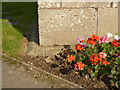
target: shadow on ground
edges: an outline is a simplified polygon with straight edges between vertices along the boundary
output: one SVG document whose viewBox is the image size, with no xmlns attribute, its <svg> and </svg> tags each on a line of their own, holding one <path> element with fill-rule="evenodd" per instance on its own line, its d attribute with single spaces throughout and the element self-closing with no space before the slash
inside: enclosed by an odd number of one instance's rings
<svg viewBox="0 0 120 90">
<path fill-rule="evenodd" d="M 38 31 L 38 22 L 37 20 L 38 16 L 37 11 L 38 7 L 37 2 L 5 2 L 3 3 L 2 4 L 2 19 L 6 19 L 11 23 L 6 23 L 9 24 L 10 24 L 21 33 L 22 33 L 24 37 L 26 37 L 29 42 L 31 42 L 30 38 L 31 34 L 33 31 L 33 29 L 36 30 L 35 35 L 36 33 L 36 38 L 34 42 L 38 44 L 39 44 L 38 41 L 38 36 L 39 38 Z"/>
</svg>

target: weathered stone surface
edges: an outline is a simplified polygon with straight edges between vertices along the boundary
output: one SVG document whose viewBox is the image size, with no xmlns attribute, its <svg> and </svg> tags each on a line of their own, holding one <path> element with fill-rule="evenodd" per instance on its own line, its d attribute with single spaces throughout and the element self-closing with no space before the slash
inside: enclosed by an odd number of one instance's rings
<svg viewBox="0 0 120 90">
<path fill-rule="evenodd" d="M 99 8 L 117 8 L 118 6 L 118 2 L 92 2 L 90 6 L 90 7 Z"/>
<path fill-rule="evenodd" d="M 47 1 L 43 0 L 44 1 L 38 0 L 38 2 L 39 8 L 38 9 L 50 8 L 60 8 L 61 6 L 62 0 L 59 0 L 59 2 L 54 1 L 56 0 L 53 0 L 49 1 L 51 0 Z"/>
<path fill-rule="evenodd" d="M 90 7 L 99 8 L 108 8 L 112 7 L 111 3 L 112 5 L 112 2 L 92 2 L 90 6 Z"/>
<path fill-rule="evenodd" d="M 55 55 L 61 52 L 63 50 L 60 50 L 64 48 L 64 46 L 56 46 L 52 47 L 54 46 L 50 47 L 38 46 L 36 43 L 32 42 L 33 43 L 29 43 L 27 55 L 34 56 L 32 57 L 41 56 L 48 56 Z M 31 45 L 33 46 L 30 46 Z M 49 58 L 48 57 L 48 59 L 49 59 Z"/>
<path fill-rule="evenodd" d="M 63 0 L 62 1 L 62 8 L 78 8 L 85 7 L 83 8 L 90 7 L 92 3 L 93 2 L 73 2 L 69 0 L 69 2 L 67 2 Z"/>
<path fill-rule="evenodd" d="M 118 8 L 106 8 L 102 9 L 99 9 L 98 12 L 98 32 L 99 36 L 102 36 L 109 32 L 113 34 L 118 33 Z"/>
<path fill-rule="evenodd" d="M 32 47 L 30 46 L 28 46 L 28 49 L 32 49 L 28 51 L 30 52 L 27 52 L 27 55 L 34 56 L 34 57 L 37 56 L 45 56 L 45 51 L 44 47 L 40 46 L 39 47 L 36 43 L 32 42 Z M 28 44 L 31 45 L 31 43 Z"/>
<path fill-rule="evenodd" d="M 80 7 L 84 8 L 88 8 L 92 7 L 97 8 L 110 8 L 110 7 L 114 8 L 118 7 L 118 2 L 92 2 L 80 1 L 76 2 L 78 1 L 74 2 L 73 0 L 66 1 L 68 0 L 46 0 L 48 1 L 44 0 L 38 0 L 39 9 L 52 8 L 82 8 Z"/>
<path fill-rule="evenodd" d="M 65 2 L 64 0 L 62 2 L 62 7 L 65 8 L 110 8 L 110 7 L 114 8 L 118 7 L 118 2 L 71 2 L 73 1 L 69 2 Z"/>
<path fill-rule="evenodd" d="M 76 39 L 81 36 L 88 38 L 89 37 L 94 33 L 96 33 L 97 23 L 97 11 L 93 8 L 84 8 L 80 9 L 54 9 L 42 10 L 44 9 L 39 10 L 39 31 L 40 45 L 46 46 L 61 45 L 72 45 L 76 43 Z"/>
<path fill-rule="evenodd" d="M 118 33 L 120 37 L 120 1 L 118 4 Z"/>
<path fill-rule="evenodd" d="M 118 5 L 120 2 L 113 2 L 112 8 L 113 7 L 114 8 L 118 8 Z"/>
<path fill-rule="evenodd" d="M 45 47 L 45 54 L 46 56 L 55 55 L 61 52 L 62 50 L 61 49 L 65 48 L 62 46 L 55 46 L 53 47 Z"/>
</svg>

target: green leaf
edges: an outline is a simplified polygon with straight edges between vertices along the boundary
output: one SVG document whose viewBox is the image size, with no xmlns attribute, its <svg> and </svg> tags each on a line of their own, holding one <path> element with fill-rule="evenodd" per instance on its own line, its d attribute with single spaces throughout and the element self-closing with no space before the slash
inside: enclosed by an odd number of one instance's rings
<svg viewBox="0 0 120 90">
<path fill-rule="evenodd" d="M 103 52 L 107 52 L 107 51 L 104 47 Z"/>
<path fill-rule="evenodd" d="M 115 83 L 115 85 L 118 89 L 120 87 L 117 85 L 119 85 L 117 80 Z"/>
<path fill-rule="evenodd" d="M 67 63 L 67 60 L 65 60 L 65 63 Z"/>
<path fill-rule="evenodd" d="M 91 72 L 90 76 L 93 77 L 95 77 L 95 74 Z"/>
<path fill-rule="evenodd" d="M 120 79 L 118 82 L 118 87 L 120 87 Z"/>
<path fill-rule="evenodd" d="M 115 74 L 115 69 L 112 69 L 111 72 L 113 74 Z"/>
<path fill-rule="evenodd" d="M 118 64 L 118 62 L 114 62 L 114 64 Z"/>
<path fill-rule="evenodd" d="M 96 72 L 94 72 L 92 71 L 90 75 L 92 77 L 96 77 L 98 74 L 97 70 Z"/>
<path fill-rule="evenodd" d="M 82 71 L 82 75 L 85 76 L 87 74 L 87 70 L 83 70 L 85 71 Z"/>
<path fill-rule="evenodd" d="M 113 84 L 115 84 L 116 80 L 115 78 L 110 78 L 110 82 Z"/>
</svg>

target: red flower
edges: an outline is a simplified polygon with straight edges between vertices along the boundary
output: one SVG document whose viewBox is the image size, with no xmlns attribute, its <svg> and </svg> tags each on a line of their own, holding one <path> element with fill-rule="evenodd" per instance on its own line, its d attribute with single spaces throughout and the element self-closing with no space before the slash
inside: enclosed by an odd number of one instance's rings
<svg viewBox="0 0 120 90">
<path fill-rule="evenodd" d="M 99 41 L 99 37 L 97 37 L 94 33 L 91 38 L 91 39 Z"/>
<path fill-rule="evenodd" d="M 90 44 L 95 45 L 96 41 L 99 41 L 99 37 L 97 37 L 94 33 L 91 38 L 88 38 L 88 40 L 86 42 Z"/>
<path fill-rule="evenodd" d="M 106 61 L 104 57 L 103 57 L 99 54 L 94 53 L 90 56 L 90 60 L 93 65 L 98 65 L 100 63 L 98 62 L 100 59 L 101 64 L 104 65 L 109 65 L 111 63 L 107 61 Z"/>
<path fill-rule="evenodd" d="M 107 61 L 103 58 L 100 60 L 102 65 L 109 65 L 111 63 Z"/>
<path fill-rule="evenodd" d="M 90 44 L 95 45 L 95 41 L 93 39 L 89 38 L 88 39 L 86 42 Z"/>
<path fill-rule="evenodd" d="M 80 50 L 80 51 L 84 49 L 84 45 L 77 44 L 75 48 L 76 50 Z"/>
<path fill-rule="evenodd" d="M 93 53 L 90 57 L 90 62 L 94 65 L 98 65 L 99 64 L 98 61 L 100 60 L 99 55 L 100 54 Z"/>
<path fill-rule="evenodd" d="M 75 60 L 75 57 L 68 55 L 67 57 L 67 61 L 70 62 L 72 61 L 70 60 Z"/>
<path fill-rule="evenodd" d="M 114 40 L 111 42 L 114 47 L 119 47 L 120 43 L 120 39 L 118 40 L 114 39 L 116 40 Z"/>
<path fill-rule="evenodd" d="M 85 65 L 85 64 L 81 62 L 76 62 L 78 63 L 74 64 L 74 69 L 77 70 L 83 70 L 83 68 Z"/>
</svg>

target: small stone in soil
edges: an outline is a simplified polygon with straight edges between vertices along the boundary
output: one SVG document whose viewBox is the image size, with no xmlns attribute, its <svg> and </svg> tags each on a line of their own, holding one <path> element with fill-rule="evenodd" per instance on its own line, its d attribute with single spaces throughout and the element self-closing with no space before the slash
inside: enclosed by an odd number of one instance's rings
<svg viewBox="0 0 120 90">
<path fill-rule="evenodd" d="M 53 63 L 53 62 L 50 57 L 49 57 L 44 60 L 48 63 L 50 62 Z"/>
<path fill-rule="evenodd" d="M 61 72 L 59 75 L 60 76 L 62 76 Z"/>
<path fill-rule="evenodd" d="M 92 81 L 97 81 L 97 78 L 93 78 Z"/>
</svg>

